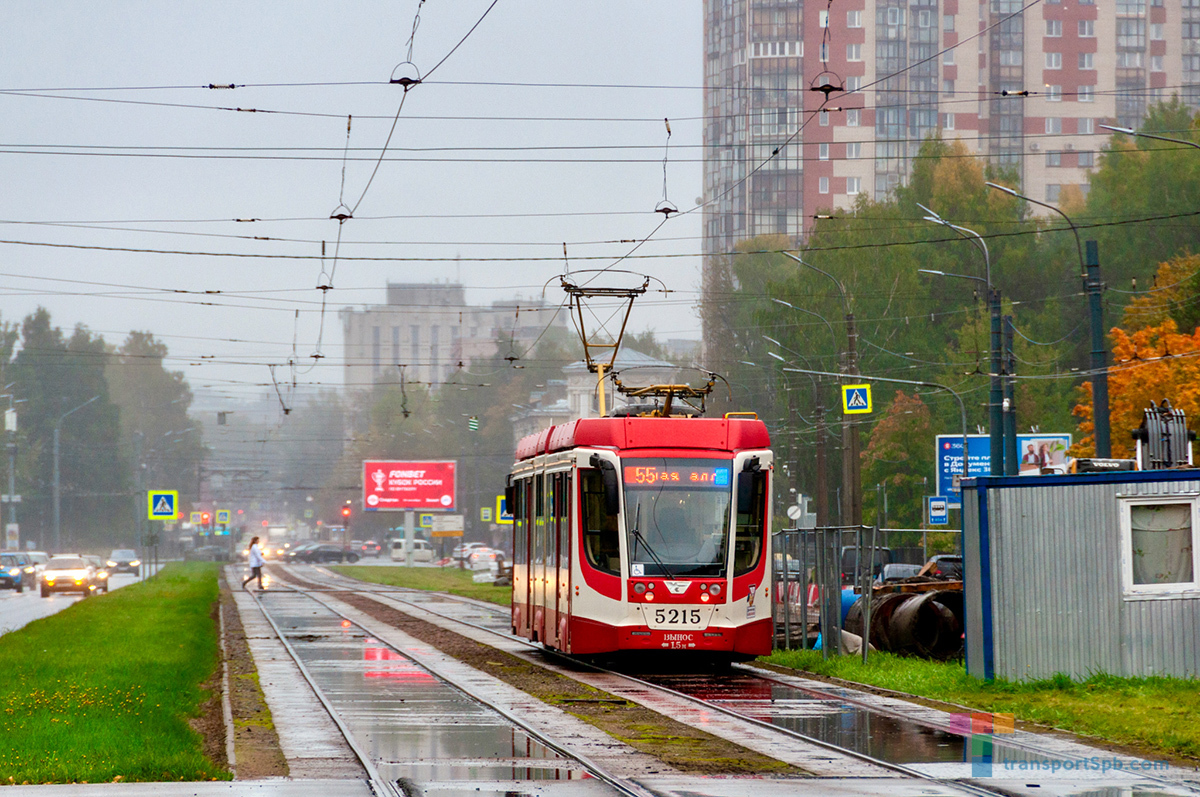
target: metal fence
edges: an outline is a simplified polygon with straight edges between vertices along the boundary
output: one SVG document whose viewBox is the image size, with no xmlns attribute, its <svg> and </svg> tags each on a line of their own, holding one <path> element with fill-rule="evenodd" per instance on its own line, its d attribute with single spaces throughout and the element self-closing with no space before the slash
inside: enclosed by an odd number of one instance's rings
<svg viewBox="0 0 1200 797">
<path fill-rule="evenodd" d="M 899 529 L 868 526 L 829 526 L 812 529 L 786 529 L 776 533 L 773 542 L 776 597 L 772 604 L 776 630 L 775 647 L 785 649 L 811 649 L 815 640 L 809 638 L 815 614 L 824 659 L 841 653 L 842 587 L 851 587 L 856 595 L 870 594 L 872 583 L 888 562 L 922 565 L 929 560 L 929 533 L 958 535 L 953 550 L 961 553 L 961 531 L 955 530 Z M 865 662 L 870 643 L 871 600 L 862 605 L 864 635 L 862 653 Z M 922 545 L 890 546 L 891 541 L 913 540 L 919 534 Z"/>
</svg>

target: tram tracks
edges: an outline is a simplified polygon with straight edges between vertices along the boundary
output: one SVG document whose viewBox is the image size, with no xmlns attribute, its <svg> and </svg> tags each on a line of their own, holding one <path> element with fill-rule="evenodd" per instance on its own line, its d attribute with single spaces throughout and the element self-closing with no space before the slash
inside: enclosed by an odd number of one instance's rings
<svg viewBox="0 0 1200 797">
<path fill-rule="evenodd" d="M 311 595 L 325 591 L 349 592 L 385 604 L 396 604 L 417 616 L 460 634 L 486 634 L 499 649 L 540 659 L 542 666 L 556 666 L 546 659 L 557 660 L 560 671 L 620 697 L 663 710 L 662 696 L 670 697 L 664 707 L 668 712 L 685 702 L 694 707 L 693 716 L 721 715 L 737 722 L 754 726 L 764 735 L 787 737 L 827 752 L 832 756 L 858 761 L 865 767 L 857 773 L 858 777 L 878 777 L 881 773 L 940 787 L 930 793 L 990 795 L 1001 793 L 977 784 L 956 780 L 952 783 L 915 767 L 887 760 L 749 715 L 745 711 L 674 688 L 669 685 L 582 663 L 508 634 L 508 615 L 503 608 L 464 598 L 439 594 L 437 604 L 442 608 L 449 604 L 465 607 L 458 611 L 438 611 L 429 599 L 429 593 L 354 582 L 319 569 L 317 573 L 307 573 L 304 579 L 311 587 L 297 586 L 302 593 Z M 811 692 L 826 700 L 852 704 L 866 712 L 911 722 L 913 718 L 886 706 L 863 700 L 842 689 L 814 690 L 810 683 L 799 686 L 791 679 L 754 668 L 738 668 L 734 671 L 763 682 Z M 1025 742 L 1009 745 L 1033 756 L 1070 755 L 1061 748 L 1046 750 Z M 1150 776 L 1142 779 L 1171 788 L 1188 787 L 1177 781 Z M 926 718 L 924 725 L 939 733 L 958 733 L 952 728 Z M 460 616 L 465 612 L 474 615 L 474 620 Z M 1189 789 L 1183 793 L 1200 793 L 1200 789 Z M 1023 784 L 1038 789 L 1038 784 Z"/>
</svg>

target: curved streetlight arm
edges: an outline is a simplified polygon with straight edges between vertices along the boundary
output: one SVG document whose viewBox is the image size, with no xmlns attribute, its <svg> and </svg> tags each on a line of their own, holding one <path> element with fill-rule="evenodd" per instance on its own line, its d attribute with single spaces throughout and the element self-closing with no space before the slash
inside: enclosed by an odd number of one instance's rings
<svg viewBox="0 0 1200 797">
<path fill-rule="evenodd" d="M 837 334 L 829 320 L 820 314 L 810 310 L 796 306 L 784 300 L 772 297 L 771 301 L 797 311 L 817 318 L 825 324 L 831 334 L 835 347 L 839 344 Z"/>
<path fill-rule="evenodd" d="M 1046 208 L 1060 215 L 1068 224 L 1074 236 L 1080 265 L 1080 277 L 1086 280 L 1086 269 L 1083 251 L 1077 227 L 1069 217 L 1061 210 L 1054 206 L 1019 193 L 1013 189 L 993 182 L 985 182 L 986 186 L 1039 206 Z"/>
<path fill-rule="evenodd" d="M 928 214 L 924 220 L 944 226 L 954 230 L 982 250 L 985 261 L 985 271 L 986 283 L 990 288 L 991 284 L 990 273 L 990 255 L 983 236 L 971 229 L 954 224 L 940 217 L 936 212 L 923 205 L 915 203 Z"/>
<path fill-rule="evenodd" d="M 82 409 L 101 397 L 97 394 L 87 401 L 71 410 L 70 410 L 59 417 L 55 424 L 58 428 L 66 418 L 72 414 Z"/>
<path fill-rule="evenodd" d="M 783 252 L 784 256 L 821 274 L 832 280 L 838 289 L 843 306 L 845 314 L 849 315 L 851 312 L 845 288 L 842 282 L 828 272 L 821 269 L 801 259 L 800 257 L 789 252 Z"/>
<path fill-rule="evenodd" d="M 984 279 L 973 275 L 969 275 L 945 272 L 944 271 L 927 269 L 917 269 L 918 273 L 927 274 L 937 276 L 956 278 L 971 280 L 982 283 L 986 286 L 989 284 Z"/>
<path fill-rule="evenodd" d="M 1134 136 L 1181 144 L 1195 148 L 1200 148 L 1200 145 L 1195 142 L 1182 139 L 1178 139 L 1137 131 L 1130 128 L 1119 127 L 1101 124 L 1097 126 L 1114 132 Z"/>
</svg>

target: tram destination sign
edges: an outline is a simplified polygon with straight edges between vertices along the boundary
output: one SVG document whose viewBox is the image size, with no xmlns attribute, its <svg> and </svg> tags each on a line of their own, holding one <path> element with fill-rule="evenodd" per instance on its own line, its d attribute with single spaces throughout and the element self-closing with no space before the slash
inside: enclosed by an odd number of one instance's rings
<svg viewBox="0 0 1200 797">
<path fill-rule="evenodd" d="M 456 461 L 379 461 L 369 460 L 363 462 L 363 511 L 452 511 L 455 507 Z"/>
</svg>

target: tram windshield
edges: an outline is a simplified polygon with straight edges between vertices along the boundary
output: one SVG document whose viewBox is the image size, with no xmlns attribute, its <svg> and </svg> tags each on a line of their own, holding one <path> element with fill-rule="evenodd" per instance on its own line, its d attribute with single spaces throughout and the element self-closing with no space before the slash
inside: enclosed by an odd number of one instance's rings
<svg viewBox="0 0 1200 797">
<path fill-rule="evenodd" d="M 631 576 L 700 577 L 722 576 L 726 572 L 732 477 L 732 464 L 729 460 L 703 459 L 648 458 L 623 460 L 627 540 Z"/>
</svg>

